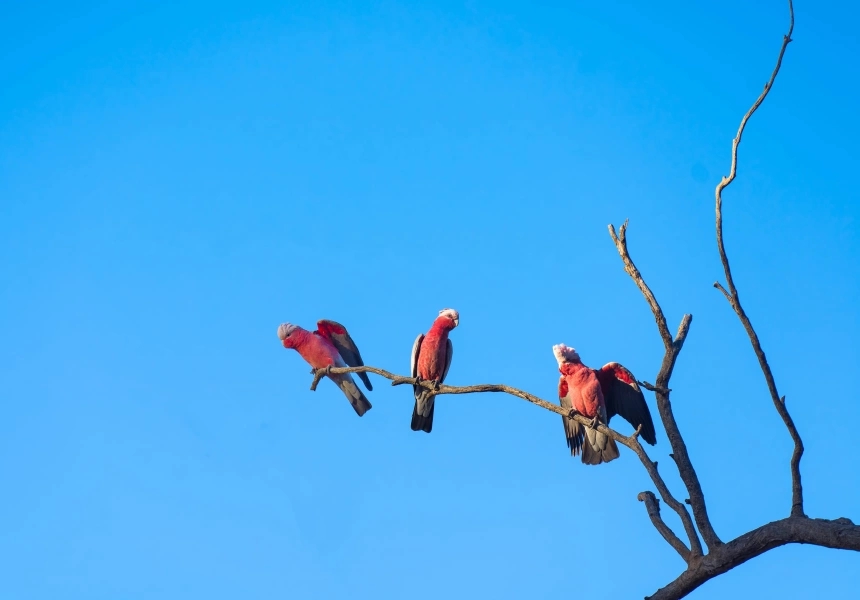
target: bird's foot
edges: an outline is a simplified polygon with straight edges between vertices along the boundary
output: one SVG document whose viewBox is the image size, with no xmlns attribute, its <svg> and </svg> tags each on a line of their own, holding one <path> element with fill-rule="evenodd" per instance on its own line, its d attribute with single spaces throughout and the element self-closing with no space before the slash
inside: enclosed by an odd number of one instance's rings
<svg viewBox="0 0 860 600">
<path fill-rule="evenodd" d="M 324 368 L 324 373 L 325 375 L 330 377 L 331 375 L 331 371 L 332 365 L 330 364 Z"/>
<path fill-rule="evenodd" d="M 593 418 L 591 423 L 590 426 L 592 429 L 596 429 L 596 428 L 599 423 L 599 418 L 596 414 L 594 418 Z"/>
<path fill-rule="evenodd" d="M 434 379 L 430 381 L 433 386 L 434 391 L 438 391 L 440 388 L 440 383 L 438 380 Z"/>
<path fill-rule="evenodd" d="M 420 376 L 415 376 L 413 380 L 414 382 L 414 384 L 412 385 L 418 386 L 420 387 L 422 379 L 421 380 Z"/>
<path fill-rule="evenodd" d="M 581 413 L 575 410 L 577 409 L 571 408 L 568 414 L 568 418 L 572 418 L 576 415 Z"/>
</svg>

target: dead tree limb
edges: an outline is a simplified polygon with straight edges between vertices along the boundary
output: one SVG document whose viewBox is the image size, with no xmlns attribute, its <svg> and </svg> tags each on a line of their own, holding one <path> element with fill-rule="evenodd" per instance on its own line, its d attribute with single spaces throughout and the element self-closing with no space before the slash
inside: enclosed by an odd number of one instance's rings
<svg viewBox="0 0 860 600">
<path fill-rule="evenodd" d="M 615 233 L 614 227 L 609 224 L 609 233 L 623 262 L 625 270 L 645 297 L 651 309 L 658 327 L 658 331 L 664 343 L 665 352 L 655 386 L 651 386 L 654 390 L 660 416 L 665 428 L 672 450 L 672 455 L 688 493 L 696 525 L 708 549 L 713 549 L 722 543 L 714 530 L 709 518 L 701 485 L 691 461 L 684 441 L 671 408 L 669 382 L 674 367 L 688 333 L 692 318 L 690 314 L 684 316 L 674 340 L 670 334 L 664 314 L 657 300 L 631 258 L 627 246 L 626 235 L 627 221 Z M 697 553 L 695 545 L 691 536 L 693 558 L 701 554 L 701 547 Z"/>
<path fill-rule="evenodd" d="M 664 538 L 679 554 L 685 562 L 690 562 L 690 551 L 686 546 L 665 523 L 660 514 L 659 501 L 651 491 L 643 491 L 636 498 L 645 503 L 648 515 L 651 520 L 653 525 Z"/>
<path fill-rule="evenodd" d="M 804 449 L 802 440 L 785 403 L 785 398 L 779 396 L 774 378 L 757 334 L 741 303 L 733 278 L 723 239 L 722 191 L 736 178 L 738 161 L 738 150 L 747 122 L 767 97 L 779 72 L 786 49 L 791 40 L 794 24 L 793 0 L 789 0 L 790 25 L 788 31 L 784 36 L 775 67 L 763 90 L 741 121 L 737 134 L 733 140 L 730 173 L 722 178 L 715 190 L 716 204 L 716 235 L 719 254 L 725 274 L 728 291 L 718 282 L 714 282 L 714 287 L 721 291 L 742 323 L 750 340 L 765 378 L 772 401 L 779 415 L 782 419 L 794 443 L 794 448 L 790 461 L 790 469 L 792 481 L 792 493 L 791 516 L 804 516 L 800 462 Z"/>
<path fill-rule="evenodd" d="M 697 563 L 694 568 L 690 568 L 673 581 L 645 600 L 676 600 L 684 597 L 706 582 L 772 549 L 789 544 L 808 544 L 837 549 L 860 551 L 860 527 L 847 518 L 840 518 L 831 520 L 792 516 L 787 518 L 769 523 L 746 533 L 710 552 Z"/>
</svg>

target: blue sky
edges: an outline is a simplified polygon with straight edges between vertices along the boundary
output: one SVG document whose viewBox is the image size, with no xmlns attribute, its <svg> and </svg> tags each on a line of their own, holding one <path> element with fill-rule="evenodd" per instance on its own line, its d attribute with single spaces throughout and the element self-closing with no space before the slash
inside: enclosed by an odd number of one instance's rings
<svg viewBox="0 0 860 600">
<path fill-rule="evenodd" d="M 601 468 L 587 468 L 568 456 L 559 418 L 512 397 L 441 397 L 431 436 L 410 431 L 410 391 L 376 379 L 371 411 L 360 420 L 329 381 L 311 394 L 307 365 L 277 343 L 277 324 L 331 318 L 347 324 L 368 363 L 406 374 L 412 341 L 445 306 L 461 313 L 449 383 L 507 382 L 552 400 L 557 376 L 551 345 L 567 342 L 593 367 L 615 359 L 651 382 L 663 356 L 650 311 L 621 266 L 605 227 L 630 218 L 629 247 L 675 329 L 685 311 L 694 314 L 693 328 L 672 380 L 674 409 L 704 488 L 716 530 L 724 540 L 789 513 L 789 438 L 774 410 L 744 331 L 712 283 L 722 277 L 714 240 L 713 188 L 729 167 L 730 139 L 773 67 L 788 16 L 783 2 L 657 3 L 366 2 L 273 3 L 5 3 L 0 10 L 0 431 L 0 596 L 19 599 L 414 598 L 641 597 L 677 576 L 684 565 L 653 528 L 635 494 L 654 487 L 631 452 Z M 860 518 L 856 430 L 860 326 L 857 319 L 860 199 L 854 181 L 858 152 L 856 5 L 798 3 L 795 35 L 776 86 L 745 134 L 738 179 L 725 194 L 726 241 L 743 299 L 805 441 L 804 486 L 811 516 Z M 855 586 L 860 556 L 816 547 L 780 548 L 705 585 L 694 598 L 825 596 Z M 661 429 L 653 455 L 679 498 L 684 496 Z"/>
</svg>

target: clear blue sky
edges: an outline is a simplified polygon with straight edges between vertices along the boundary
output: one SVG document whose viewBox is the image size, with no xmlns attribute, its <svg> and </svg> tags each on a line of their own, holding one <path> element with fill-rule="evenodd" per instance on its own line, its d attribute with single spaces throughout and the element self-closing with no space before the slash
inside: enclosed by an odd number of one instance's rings
<svg viewBox="0 0 860 600">
<path fill-rule="evenodd" d="M 712 283 L 721 276 L 713 234 L 713 188 L 729 167 L 730 139 L 772 69 L 788 17 L 784 1 L 703 3 L 363 2 L 284 3 L 5 3 L 0 11 L 0 498 L 0 597 L 13 599 L 454 598 L 642 597 L 679 574 L 684 564 L 655 531 L 635 495 L 654 486 L 630 451 L 610 465 L 589 469 L 568 456 L 559 417 L 511 397 L 441 397 L 431 436 L 410 431 L 411 392 L 376 379 L 372 411 L 359 420 L 330 381 L 311 394 L 308 366 L 278 344 L 276 326 L 286 320 L 311 328 L 319 317 L 346 323 L 368 363 L 406 374 L 412 341 L 445 306 L 460 310 L 450 384 L 507 382 L 552 400 L 558 378 L 551 345 L 572 344 L 593 367 L 615 359 L 652 382 L 663 352 L 648 307 L 621 267 L 605 226 L 630 218 L 629 247 L 675 328 L 686 311 L 695 319 L 674 375 L 672 401 L 722 539 L 788 514 L 790 439 L 774 411 L 744 331 Z M 803 472 L 809 514 L 860 520 L 858 420 L 860 205 L 855 179 L 859 156 L 857 5 L 798 2 L 796 34 L 773 92 L 746 132 L 738 180 L 726 193 L 726 239 L 740 291 L 806 443 Z M 704 586 L 694 598 L 834 596 L 856 587 L 860 555 L 800 546 L 778 549 Z M 653 455 L 682 499 L 662 428 Z"/>
</svg>

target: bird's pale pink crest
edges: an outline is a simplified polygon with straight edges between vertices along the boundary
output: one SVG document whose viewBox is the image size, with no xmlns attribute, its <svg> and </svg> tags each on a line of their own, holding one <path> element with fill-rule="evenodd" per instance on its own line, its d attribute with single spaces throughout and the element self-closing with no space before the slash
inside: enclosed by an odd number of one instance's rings
<svg viewBox="0 0 860 600">
<path fill-rule="evenodd" d="M 297 328 L 297 326 L 289 323 L 282 323 L 278 328 L 278 335 L 279 339 L 283 341 L 285 339 Z"/>
<path fill-rule="evenodd" d="M 440 318 L 442 316 L 450 318 L 454 323 L 455 327 L 459 325 L 459 313 L 455 309 L 447 308 L 440 311 L 439 314 Z"/>
<path fill-rule="evenodd" d="M 569 347 L 564 344 L 558 344 L 553 346 L 553 353 L 559 365 L 559 366 L 566 362 L 579 361 L 580 357 L 574 348 Z"/>
</svg>

